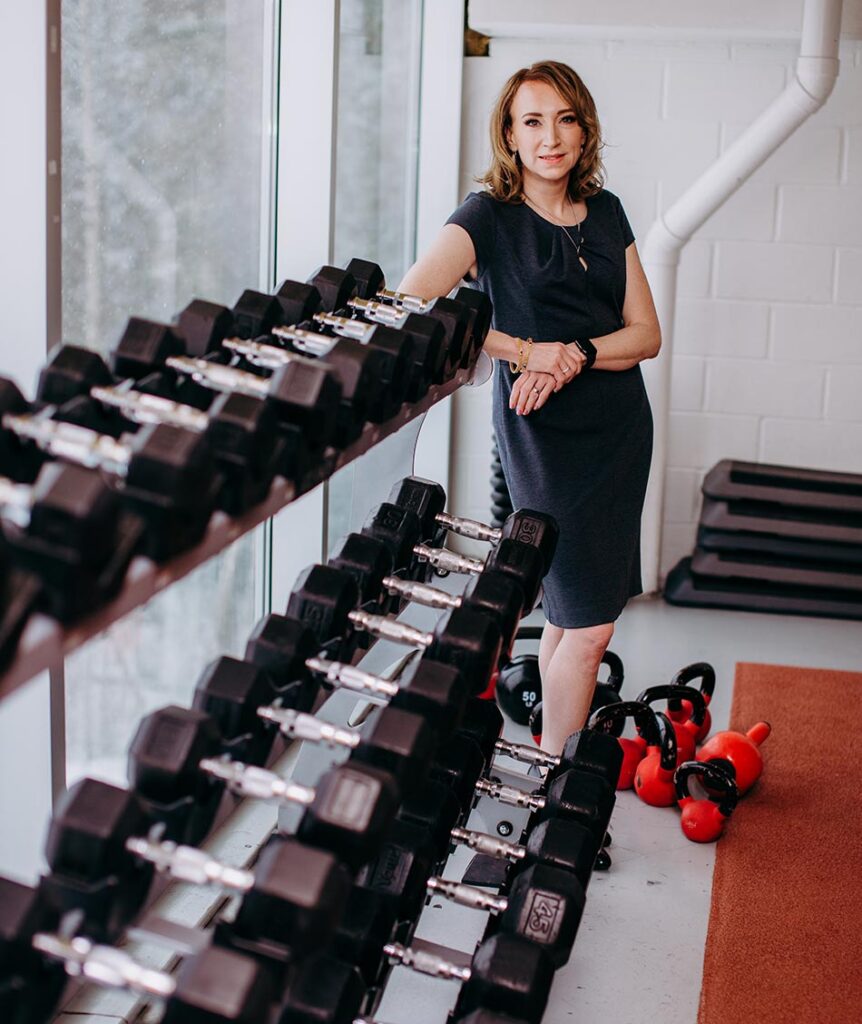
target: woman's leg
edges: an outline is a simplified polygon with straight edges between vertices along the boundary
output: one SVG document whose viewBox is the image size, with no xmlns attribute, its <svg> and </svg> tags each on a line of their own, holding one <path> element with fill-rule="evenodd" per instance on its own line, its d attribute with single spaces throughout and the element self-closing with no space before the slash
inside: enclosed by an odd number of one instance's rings
<svg viewBox="0 0 862 1024">
<path fill-rule="evenodd" d="M 542 674 L 543 724 L 542 747 L 551 754 L 560 754 L 565 739 L 573 732 L 583 727 L 586 722 L 600 664 L 614 631 L 613 623 L 587 627 L 561 630 L 561 634 Z M 540 647 L 540 666 L 542 656 Z"/>
<path fill-rule="evenodd" d="M 547 673 L 550 661 L 564 633 L 563 629 L 546 622 L 541 637 L 538 656 L 540 672 L 541 677 L 544 679 Z"/>
</svg>

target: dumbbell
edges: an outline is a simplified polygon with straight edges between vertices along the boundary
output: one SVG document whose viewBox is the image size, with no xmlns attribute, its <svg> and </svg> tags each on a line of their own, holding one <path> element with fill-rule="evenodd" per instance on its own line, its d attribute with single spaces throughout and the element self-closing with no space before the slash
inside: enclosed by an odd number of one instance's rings
<svg viewBox="0 0 862 1024">
<path fill-rule="evenodd" d="M 352 964 L 327 953 L 320 953 L 303 959 L 292 972 L 286 990 L 269 1024 L 352 1024 L 361 1009 L 367 993 L 367 987 L 358 969 Z"/>
<path fill-rule="evenodd" d="M 120 588 L 130 561 L 142 544 L 144 525 L 141 519 L 124 511 L 120 497 L 96 471 L 76 466 L 56 463 L 43 465 L 35 484 L 18 484 L 0 476 L 0 515 L 4 528 L 0 544 L 8 561 L 24 572 L 33 574 L 39 582 L 39 602 L 42 609 L 64 623 L 93 611 L 112 597 Z"/>
<path fill-rule="evenodd" d="M 55 962 L 47 960 L 33 948 L 32 941 L 36 933 L 56 930 L 60 924 L 60 912 L 40 887 L 34 888 L 0 876 L 0 1018 L 7 1024 L 40 1024 L 50 1018 L 65 989 L 68 978 L 61 966 Z"/>
<path fill-rule="evenodd" d="M 97 468 L 118 479 L 118 490 L 126 505 L 146 522 L 145 550 L 154 561 L 162 561 L 191 546 L 201 539 L 213 511 L 221 484 L 208 443 L 204 437 L 170 425 L 151 425 L 122 441 L 79 426 L 47 419 L 45 412 L 35 415 L 4 415 L 3 425 L 50 455 L 89 468 Z"/>
<path fill-rule="evenodd" d="M 402 332 L 411 339 L 414 356 L 406 396 L 408 401 L 416 402 L 426 394 L 432 384 L 440 384 L 451 378 L 446 376 L 447 352 L 445 345 L 445 333 L 442 325 L 432 318 L 410 313 L 402 313 L 383 306 L 380 314 L 369 308 L 358 309 L 366 319 L 356 319 L 349 316 L 332 313 L 315 313 L 311 319 L 312 323 L 339 336 L 351 338 L 362 343 L 369 341 L 378 325 L 382 325 Z M 377 304 L 353 300 L 351 304 L 373 306 Z"/>
<path fill-rule="evenodd" d="M 496 528 L 474 520 L 453 516 L 445 512 L 446 494 L 440 483 L 409 475 L 394 485 L 388 499 L 392 503 L 415 512 L 422 521 L 426 537 L 432 535 L 436 527 L 469 538 L 497 545 L 504 539 L 516 540 L 536 548 L 541 554 L 545 573 L 550 566 L 559 538 L 559 527 L 553 516 L 528 509 L 519 509 L 512 512 L 500 527 Z"/>
<path fill-rule="evenodd" d="M 33 483 L 46 459 L 43 453 L 26 444 L 22 444 L 21 439 L 12 431 L 3 426 L 2 421 L 5 414 L 26 415 L 33 412 L 35 408 L 23 395 L 15 382 L 8 378 L 0 376 L 0 475 L 11 479 L 18 483 Z"/>
<path fill-rule="evenodd" d="M 344 448 L 356 441 L 367 421 L 384 422 L 388 410 L 378 397 L 381 390 L 381 382 L 377 372 L 379 359 L 374 351 L 336 343 L 329 350 L 325 359 L 317 359 L 321 366 L 327 367 L 334 376 L 341 389 L 341 399 L 337 409 L 333 443 L 339 449 Z M 256 370 L 274 374 L 297 360 L 310 358 L 300 354 L 297 346 L 288 349 L 265 338 L 253 340 L 230 339 L 224 343 L 233 356 L 242 360 L 238 370 L 244 364 Z"/>
<path fill-rule="evenodd" d="M 215 395 L 206 411 L 169 397 L 173 385 L 157 386 L 161 394 L 148 393 L 132 379 L 114 383 L 106 366 L 101 360 L 102 373 L 90 357 L 96 354 L 76 346 L 67 345 L 55 350 L 40 378 L 40 388 L 47 384 L 48 393 L 63 391 L 70 395 L 54 418 L 114 434 L 134 429 L 133 424 L 142 425 L 164 423 L 205 435 L 212 449 L 215 461 L 225 480 L 218 503 L 230 514 L 241 512 L 265 497 L 275 475 L 289 465 L 284 440 L 278 437 L 275 409 L 260 398 L 239 394 Z M 53 386 L 51 373 L 64 378 L 63 386 Z M 155 385 L 165 375 L 156 373 L 146 380 Z M 105 423 L 108 412 L 116 413 L 116 423 Z M 76 386 L 80 389 L 78 395 L 71 394 Z"/>
<path fill-rule="evenodd" d="M 346 353 L 369 364 L 378 385 L 367 396 L 367 418 L 374 423 L 384 422 L 397 414 L 406 399 L 412 358 L 412 349 L 396 332 L 376 333 L 368 342 L 360 342 L 348 337 L 334 337 L 312 328 L 314 321 L 295 326 L 273 328 L 270 336 L 289 345 L 288 351 L 293 351 L 330 362 Z M 231 350 L 245 354 L 239 346 L 231 344 Z M 389 331 L 383 327 L 378 327 L 377 332 Z"/>
<path fill-rule="evenodd" d="M 417 340 L 413 332 L 404 329 L 395 324 L 377 323 L 351 319 L 331 313 L 316 313 L 312 319 L 291 327 L 274 329 L 273 335 L 288 341 L 294 340 L 290 336 L 294 330 L 304 332 L 330 339 L 341 338 L 378 349 L 393 357 L 391 380 L 386 383 L 404 401 L 415 402 L 427 395 L 435 368 L 427 364 L 434 354 L 426 345 L 420 344 L 424 339 Z M 301 339 L 308 343 L 308 336 L 300 335 Z"/>
<path fill-rule="evenodd" d="M 164 1001 L 162 1024 L 258 1024 L 266 1019 L 276 994 L 263 966 L 248 957 L 217 947 L 210 947 L 184 960 L 177 974 L 173 975 L 147 968 L 122 951 L 109 946 L 97 945 L 81 935 L 71 938 L 60 935 L 38 932 L 32 938 L 33 948 L 44 956 L 62 963 L 69 975 L 110 988 L 127 990 Z"/>
<path fill-rule="evenodd" d="M 366 724 L 362 730 L 339 727 L 309 714 L 292 709 L 268 705 L 257 708 L 257 714 L 264 722 L 274 724 L 286 737 L 350 751 L 349 763 L 370 764 L 390 772 L 397 781 L 402 793 L 421 780 L 433 756 L 437 736 L 431 725 L 419 715 L 391 706 L 381 708 Z"/>
<path fill-rule="evenodd" d="M 129 748 L 129 782 L 153 817 L 166 824 L 166 837 L 183 842 L 200 840 L 212 824 L 224 788 L 236 795 L 271 801 L 284 805 L 298 804 L 306 808 L 295 834 L 301 841 L 333 852 L 355 870 L 367 861 L 378 847 L 397 809 L 400 795 L 395 778 L 381 769 L 357 763 L 341 765 L 324 773 L 314 788 L 291 783 L 273 772 L 222 757 L 222 739 L 213 718 L 199 711 L 169 705 L 146 716 L 141 722 Z"/>
<path fill-rule="evenodd" d="M 575 875 L 544 864 L 535 864 L 516 875 L 505 896 L 488 893 L 482 889 L 439 877 L 432 877 L 428 883 L 428 892 L 467 907 L 488 911 L 497 917 L 493 924 L 495 933 L 517 935 L 546 949 L 555 967 L 559 968 L 568 961 L 577 933 L 585 903 L 584 887 Z"/>
<path fill-rule="evenodd" d="M 463 845 L 481 855 L 502 861 L 508 861 L 511 866 L 507 876 L 511 877 L 534 865 L 543 865 L 571 873 L 578 879 L 582 887 L 586 890 L 594 868 L 600 868 L 596 858 L 603 852 L 597 846 L 595 835 L 579 821 L 562 818 L 549 818 L 527 831 L 523 842 L 515 843 L 471 829 L 457 827 L 452 830 L 450 838 L 455 845 Z"/>
<path fill-rule="evenodd" d="M 461 608 L 446 613 L 429 633 L 384 616 L 374 615 L 358 609 L 359 591 L 356 581 L 349 572 L 318 563 L 305 569 L 297 579 L 288 601 L 287 615 L 307 624 L 315 633 L 321 645 L 334 644 L 348 658 L 355 646 L 355 635 L 364 631 L 376 637 L 422 649 L 432 658 L 458 667 L 468 679 L 473 680 L 476 690 L 489 684 L 496 669 L 501 649 L 501 633 L 492 620 L 474 611 Z"/>
<path fill-rule="evenodd" d="M 545 570 L 541 554 L 536 547 L 505 537 L 492 548 L 484 561 L 459 555 L 437 545 L 427 526 L 415 512 L 390 502 L 385 502 L 373 509 L 362 528 L 362 533 L 380 540 L 390 548 L 396 569 L 404 569 L 409 576 L 425 575 L 423 562 L 444 574 L 452 572 L 476 575 L 483 571 L 496 570 L 512 578 L 523 589 L 525 607 L 533 608 Z"/>
<path fill-rule="evenodd" d="M 336 375 L 312 360 L 291 359 L 266 378 L 248 371 L 199 358 L 169 357 L 166 366 L 206 389 L 218 392 L 256 397 L 271 407 L 277 420 L 279 436 L 284 439 L 284 450 L 280 472 L 292 479 L 299 477 L 336 438 L 336 425 L 342 394 Z"/>
<path fill-rule="evenodd" d="M 235 924 L 237 933 L 287 949 L 312 949 L 323 945 L 331 936 L 350 887 L 350 875 L 332 854 L 281 836 L 266 846 L 252 873 L 221 863 L 198 848 L 161 839 L 137 794 L 95 779 L 85 778 L 74 784 L 59 800 L 48 831 L 45 852 L 50 871 L 41 884 L 61 910 L 82 909 L 87 935 L 101 941 L 114 941 L 143 905 L 151 885 L 153 870 L 199 885 L 210 884 L 244 896 Z"/>
<path fill-rule="evenodd" d="M 37 578 L 31 574 L 13 568 L 9 563 L 6 551 L 0 537 L 0 671 L 4 671 L 14 658 L 20 638 L 39 599 L 41 587 Z"/>
<path fill-rule="evenodd" d="M 402 600 L 444 610 L 467 608 L 488 616 L 500 627 L 504 652 L 510 650 L 520 618 L 524 611 L 525 598 L 521 584 L 502 572 L 491 570 L 481 573 L 471 579 L 461 594 L 454 595 L 440 589 L 393 574 L 393 555 L 391 549 L 378 538 L 359 533 L 353 533 L 346 536 L 330 557 L 328 564 L 347 571 L 356 579 L 360 589 L 359 602 L 370 611 L 398 610 Z M 400 598 L 391 609 L 384 594 Z"/>
<path fill-rule="evenodd" d="M 553 962 L 544 947 L 513 934 L 499 933 L 483 941 L 474 952 L 469 966 L 459 966 L 423 949 L 410 949 L 399 943 L 388 943 L 383 950 L 392 963 L 408 967 L 420 973 L 462 983 L 453 1013 L 453 1021 L 461 1021 L 473 1011 L 482 1010 L 510 1013 L 532 1024 L 540 1024 L 547 1002 L 554 974 Z"/>
<path fill-rule="evenodd" d="M 351 307 L 363 310 L 362 300 L 380 301 L 396 311 L 430 315 L 442 322 L 447 333 L 447 348 L 451 350 L 453 357 L 460 353 L 460 365 L 467 366 L 472 364 L 483 345 L 492 320 L 491 300 L 484 293 L 472 288 L 459 288 L 453 299 L 447 298 L 429 299 L 385 289 L 385 277 L 379 265 L 360 259 L 352 259 L 346 269 L 356 283 L 356 299 L 346 301 Z M 458 306 L 467 308 L 468 314 L 465 319 Z"/>
<path fill-rule="evenodd" d="M 600 776 L 576 769 L 568 769 L 555 778 L 546 789 L 529 792 L 489 779 L 479 779 L 475 787 L 475 792 L 507 805 L 529 809 L 531 815 L 528 830 L 548 818 L 557 817 L 579 821 L 590 829 L 599 847 L 604 842 L 607 828 L 615 802 L 615 792 L 613 786 Z"/>
<path fill-rule="evenodd" d="M 213 885 L 228 893 L 241 893 L 242 898 L 235 917 L 219 934 L 218 943 L 283 966 L 323 948 L 333 936 L 351 887 L 351 875 L 332 854 L 282 836 L 274 836 L 264 845 L 253 871 L 227 865 L 211 857 L 203 850 L 149 837 L 129 837 L 124 845 L 131 855 L 172 878 L 198 885 Z"/>
</svg>

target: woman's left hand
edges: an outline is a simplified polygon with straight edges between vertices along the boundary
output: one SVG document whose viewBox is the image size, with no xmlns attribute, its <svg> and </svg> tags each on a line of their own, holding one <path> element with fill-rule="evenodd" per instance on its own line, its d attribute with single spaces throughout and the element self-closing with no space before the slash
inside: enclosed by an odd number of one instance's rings
<svg viewBox="0 0 862 1024">
<path fill-rule="evenodd" d="M 520 374 L 514 382 L 510 398 L 510 409 L 514 409 L 518 415 L 527 415 L 531 412 L 542 407 L 555 389 L 556 382 L 554 376 L 549 373 L 527 370 Z"/>
</svg>

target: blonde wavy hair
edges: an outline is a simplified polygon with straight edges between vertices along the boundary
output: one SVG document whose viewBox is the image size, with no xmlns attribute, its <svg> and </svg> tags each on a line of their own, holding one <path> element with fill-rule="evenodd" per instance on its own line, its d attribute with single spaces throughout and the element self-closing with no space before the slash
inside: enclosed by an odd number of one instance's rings
<svg viewBox="0 0 862 1024">
<path fill-rule="evenodd" d="M 573 201 L 597 194 L 604 185 L 604 170 L 600 156 L 603 145 L 601 130 L 594 100 L 578 74 L 566 64 L 555 61 L 541 61 L 514 73 L 505 84 L 493 109 L 490 122 L 490 135 L 492 156 L 490 168 L 474 180 L 484 185 L 496 199 L 509 202 L 523 202 L 523 176 L 520 158 L 511 152 L 506 137 L 512 126 L 511 108 L 515 95 L 522 84 L 529 81 L 543 82 L 554 88 L 573 111 L 585 135 L 583 152 L 569 176 L 568 189 Z"/>
</svg>

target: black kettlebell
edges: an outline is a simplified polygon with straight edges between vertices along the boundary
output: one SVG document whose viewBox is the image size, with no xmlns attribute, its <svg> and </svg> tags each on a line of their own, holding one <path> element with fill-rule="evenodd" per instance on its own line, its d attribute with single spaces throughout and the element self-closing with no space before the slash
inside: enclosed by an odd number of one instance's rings
<svg viewBox="0 0 862 1024">
<path fill-rule="evenodd" d="M 624 668 L 621 658 L 609 649 L 602 657 L 602 663 L 608 667 L 609 673 L 606 680 L 597 682 L 590 710 L 590 716 L 600 707 L 610 704 L 617 703 L 621 700 L 620 691 L 624 677 Z M 542 728 L 542 703 L 540 699 L 534 706 L 529 716 L 530 733 L 537 745 L 541 744 Z M 610 734 L 619 737 L 625 727 L 625 719 L 613 721 L 607 730 Z"/>
<path fill-rule="evenodd" d="M 610 650 L 606 650 L 602 658 L 602 664 L 608 667 L 608 675 L 606 679 L 598 681 L 594 692 L 589 714 L 590 717 L 601 707 L 617 703 L 621 701 L 620 691 L 624 680 L 624 667 L 621 658 Z M 609 731 L 613 735 L 617 736 L 621 735 L 625 725 L 625 719 L 619 719 L 614 721 Z"/>
<path fill-rule="evenodd" d="M 526 725 L 535 706 L 541 699 L 541 682 L 537 655 L 518 655 L 500 669 L 496 687 L 496 697 L 501 710 L 518 725 Z"/>
</svg>

